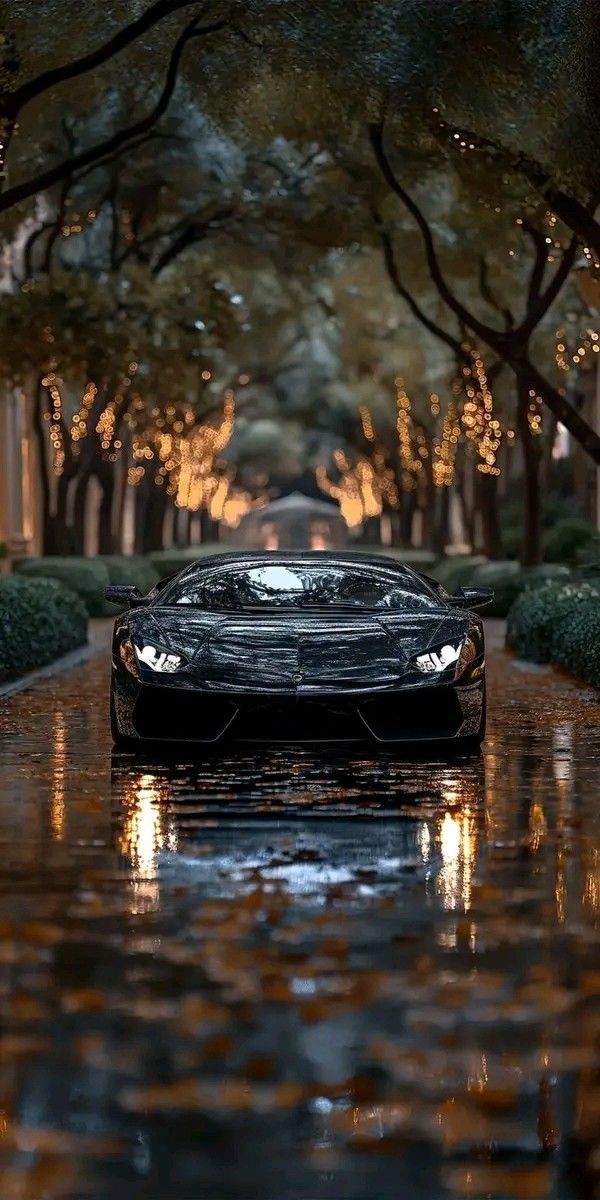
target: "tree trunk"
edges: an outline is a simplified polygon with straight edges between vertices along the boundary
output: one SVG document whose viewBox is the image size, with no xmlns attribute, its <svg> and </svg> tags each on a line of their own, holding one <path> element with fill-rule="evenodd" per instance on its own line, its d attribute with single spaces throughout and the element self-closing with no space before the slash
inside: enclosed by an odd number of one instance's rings
<svg viewBox="0 0 600 1200">
<path fill-rule="evenodd" d="M 73 523 L 72 530 L 72 552 L 77 555 L 83 555 L 85 551 L 85 523 L 87 494 L 91 476 L 87 470 L 77 481 L 75 490 Z"/>
<path fill-rule="evenodd" d="M 475 477 L 476 483 L 477 503 L 481 517 L 482 527 L 483 548 L 486 556 L 491 559 L 497 559 L 501 557 L 502 549 L 502 542 L 498 508 L 497 491 L 498 476 L 483 473 L 477 471 Z"/>
<path fill-rule="evenodd" d="M 163 528 L 167 502 L 167 496 L 165 487 L 156 485 L 151 482 L 147 493 L 143 516 L 143 530 L 141 540 L 141 553 L 147 553 L 163 549 Z"/>
<path fill-rule="evenodd" d="M 111 463 L 111 471 L 102 473 L 102 477 L 99 481 L 102 489 L 101 501 L 98 510 L 98 553 L 102 555 L 110 555 L 116 553 L 116 544 L 112 526 L 113 503 L 115 487 L 114 475 Z"/>
<path fill-rule="evenodd" d="M 437 504 L 438 518 L 436 523 L 434 548 L 436 552 L 442 555 L 450 538 L 450 489 L 445 486 L 440 489 L 436 489 L 437 493 Z"/>
<path fill-rule="evenodd" d="M 202 509 L 200 516 L 201 536 L 202 543 L 214 541 L 218 541 L 218 523 L 211 518 L 209 513 L 206 509 Z"/>
<path fill-rule="evenodd" d="M 390 510 L 391 544 L 393 547 L 397 547 L 402 544 L 401 523 L 401 518 L 398 510 Z"/>
<path fill-rule="evenodd" d="M 460 504 L 465 540 L 472 548 L 474 541 L 474 511 L 471 499 L 470 475 L 468 481 L 466 472 L 470 467 L 470 462 L 464 455 L 457 452 L 457 459 L 455 471 L 455 489 Z"/>
<path fill-rule="evenodd" d="M 146 499 L 145 498 L 145 478 L 143 481 L 135 486 L 134 497 L 134 536 L 133 540 L 134 554 L 138 555 L 142 553 L 144 527 Z"/>
<path fill-rule="evenodd" d="M 519 380 L 518 391 L 517 426 L 522 447 L 524 470 L 523 537 L 520 554 L 520 561 L 524 566 L 537 565 L 542 561 L 542 519 L 540 478 L 541 456 L 541 436 L 533 434 L 530 428 L 528 416 L 530 399 L 527 383 Z"/>
<path fill-rule="evenodd" d="M 406 546 L 410 546 L 411 544 L 413 517 L 416 506 L 416 492 L 412 490 L 408 492 L 403 490 L 401 493 L 401 512 L 400 517 L 401 539 L 401 543 Z"/>
</svg>

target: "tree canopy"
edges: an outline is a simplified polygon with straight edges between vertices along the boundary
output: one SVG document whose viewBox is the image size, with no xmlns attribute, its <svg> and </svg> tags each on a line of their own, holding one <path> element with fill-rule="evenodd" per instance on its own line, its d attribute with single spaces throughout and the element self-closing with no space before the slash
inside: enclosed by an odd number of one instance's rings
<svg viewBox="0 0 600 1200">
<path fill-rule="evenodd" d="M 594 461 L 600 462 L 600 439 L 580 406 L 580 378 L 599 347 L 594 315 L 580 278 L 597 275 L 600 165 L 596 147 L 598 26 L 591 1 L 492 0 L 424 5 L 418 0 L 326 0 L 317 7 L 278 0 L 118 3 L 81 12 L 71 1 L 41 0 L 36 8 L 16 2 L 2 20 L 0 105 L 6 165 L 0 216 L 6 271 L 0 313 L 0 368 L 5 384 L 39 388 L 39 419 L 48 418 L 53 473 L 105 478 L 107 461 L 134 487 L 150 480 L 182 504 L 181 467 L 196 434 L 204 447 L 236 410 L 226 444 L 209 453 L 200 505 L 218 515 L 214 495 L 244 494 L 236 513 L 291 477 L 311 475 L 358 520 L 404 506 L 403 495 L 447 489 L 469 465 L 492 484 L 518 441 L 531 473 L 560 421 Z M 167 452 L 162 429 L 183 421 L 176 453 Z M 92 419 L 72 423 L 94 388 Z M 49 479 L 48 506 L 56 510 L 56 483 Z M 58 416 L 52 389 L 65 396 Z"/>
</svg>

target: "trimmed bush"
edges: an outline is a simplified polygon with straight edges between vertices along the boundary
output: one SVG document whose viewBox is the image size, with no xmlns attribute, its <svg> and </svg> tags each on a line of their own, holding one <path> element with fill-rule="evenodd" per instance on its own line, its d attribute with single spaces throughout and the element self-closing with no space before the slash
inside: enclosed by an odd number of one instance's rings
<svg viewBox="0 0 600 1200">
<path fill-rule="evenodd" d="M 9 680 L 47 664 L 87 642 L 87 611 L 81 599 L 72 591 L 53 579 L 30 579 L 13 576 L 0 577 L 0 681 Z"/>
<path fill-rule="evenodd" d="M 595 620 L 600 607 L 600 589 L 585 581 L 570 580 L 566 583 L 550 582 L 537 588 L 521 593 L 509 611 L 507 626 L 507 642 L 522 658 L 541 663 L 555 661 L 568 664 L 565 659 L 565 632 L 568 627 L 575 630 L 571 623 L 580 616 L 585 623 L 587 613 Z M 569 645 L 575 661 L 577 654 L 575 647 L 578 634 L 571 632 Z M 588 640 L 587 651 L 591 654 L 595 650 Z M 584 673 L 582 678 L 590 678 Z"/>
<path fill-rule="evenodd" d="M 553 527 L 544 535 L 544 558 L 549 562 L 575 564 L 585 555 L 587 550 L 598 534 L 596 527 L 590 522 L 581 517 L 568 517 L 557 521 Z"/>
<path fill-rule="evenodd" d="M 481 565 L 488 562 L 484 555 L 457 555 L 447 557 L 437 564 L 431 573 L 445 587 L 448 592 L 452 593 L 462 586 L 469 586 L 472 581 L 474 570 Z"/>
<path fill-rule="evenodd" d="M 495 593 L 493 602 L 485 608 L 484 615 L 491 617 L 505 617 L 514 602 L 523 590 L 537 587 L 549 580 L 560 579 L 567 580 L 570 576 L 569 568 L 559 564 L 546 564 L 534 567 L 524 568 L 512 560 L 488 560 L 481 556 L 460 556 L 455 559 L 448 558 L 438 565 L 432 573 L 449 592 L 453 593 L 463 586 L 491 587 Z"/>
<path fill-rule="evenodd" d="M 507 559 L 517 559 L 520 553 L 523 540 L 523 531 L 522 526 L 513 525 L 503 527 L 501 538 L 503 551 Z"/>
<path fill-rule="evenodd" d="M 108 614 L 109 609 L 105 601 L 105 590 L 110 581 L 108 569 L 103 561 L 98 558 L 43 556 L 19 559 L 14 565 L 14 571 L 29 578 L 52 578 L 66 585 L 81 598 L 90 616 L 102 616 Z M 113 605 L 110 610 L 114 611 Z"/>
<path fill-rule="evenodd" d="M 569 669 L 574 674 L 600 688 L 600 592 L 596 599 L 589 603 L 575 606 L 560 629 L 556 629 L 553 640 L 553 659 Z"/>
<path fill-rule="evenodd" d="M 485 610 L 485 615 L 492 617 L 506 617 L 512 605 L 521 593 L 554 580 L 568 580 L 570 575 L 569 568 L 560 564 L 547 564 L 531 567 L 523 567 L 512 561 L 486 563 L 476 567 L 470 581 L 473 586 L 490 587 L 495 591 L 494 600 Z"/>
</svg>

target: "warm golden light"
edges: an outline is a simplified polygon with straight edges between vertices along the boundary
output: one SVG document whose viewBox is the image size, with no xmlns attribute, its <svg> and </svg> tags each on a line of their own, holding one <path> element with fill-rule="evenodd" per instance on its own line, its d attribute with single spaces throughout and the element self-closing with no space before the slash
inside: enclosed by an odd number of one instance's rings
<svg viewBox="0 0 600 1200">
<path fill-rule="evenodd" d="M 64 838 L 66 809 L 65 802 L 65 780 L 67 756 L 67 730 L 64 712 L 60 707 L 54 711 L 52 735 L 52 786 L 50 804 L 50 822 L 53 839 L 60 841 Z"/>
<path fill-rule="evenodd" d="M 159 901 L 159 889 L 157 879 L 159 854 L 167 848 L 174 849 L 176 844 L 176 833 L 174 825 L 171 829 L 164 805 L 163 789 L 157 778 L 150 774 L 141 774 L 131 779 L 126 792 L 126 805 L 119 843 L 121 853 L 129 859 L 132 885 L 131 913 L 139 913 L 155 907 Z"/>
<path fill-rule="evenodd" d="M 473 814 L 468 807 L 456 813 L 446 812 L 439 823 L 438 836 L 443 864 L 437 880 L 437 890 L 445 909 L 453 911 L 460 909 L 467 913 L 471 905 L 472 883 L 477 847 L 477 838 Z"/>
</svg>

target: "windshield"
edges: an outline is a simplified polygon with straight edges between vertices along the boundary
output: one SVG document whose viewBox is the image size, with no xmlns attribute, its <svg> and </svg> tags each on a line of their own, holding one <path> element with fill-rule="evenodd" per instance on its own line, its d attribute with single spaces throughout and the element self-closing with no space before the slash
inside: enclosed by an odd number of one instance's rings
<svg viewBox="0 0 600 1200">
<path fill-rule="evenodd" d="M 412 575 L 382 570 L 332 565 L 280 563 L 257 565 L 245 568 L 230 567 L 209 576 L 193 575 L 175 582 L 162 598 L 161 603 L 211 608 L 232 609 L 261 607 L 294 608 L 314 607 L 367 608 L 398 610 L 439 607 L 439 601 L 425 583 Z"/>
</svg>

